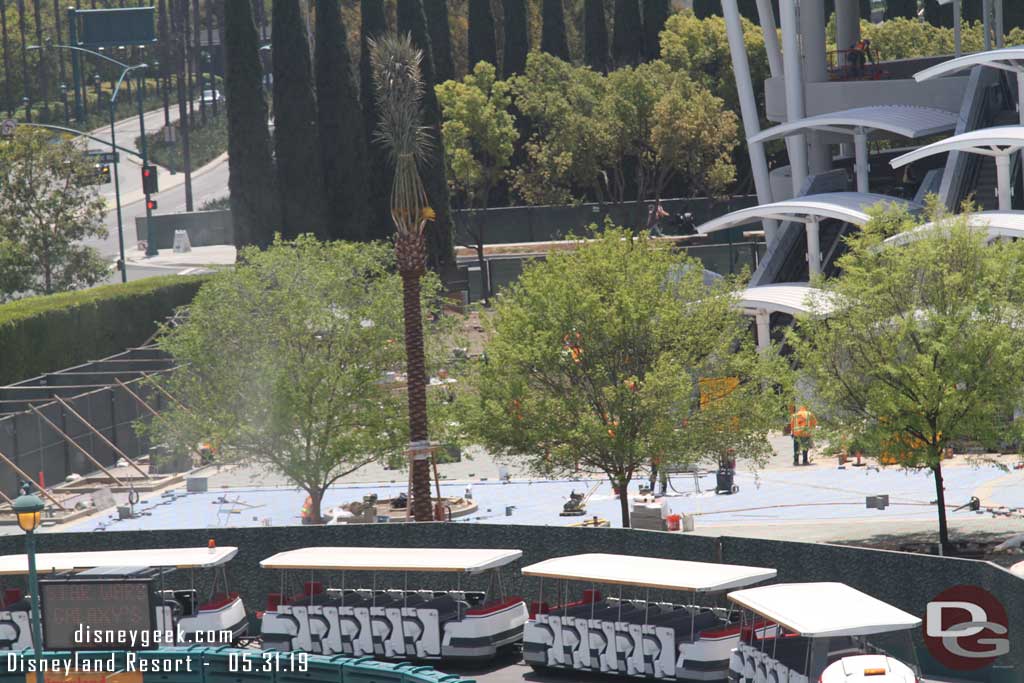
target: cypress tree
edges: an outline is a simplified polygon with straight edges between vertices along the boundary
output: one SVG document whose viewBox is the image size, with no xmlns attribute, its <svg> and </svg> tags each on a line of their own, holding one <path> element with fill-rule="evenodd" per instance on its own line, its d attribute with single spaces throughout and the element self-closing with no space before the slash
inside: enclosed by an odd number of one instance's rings
<svg viewBox="0 0 1024 683">
<path fill-rule="evenodd" d="M 530 48 L 529 41 L 529 30 L 528 13 L 526 0 L 504 0 L 503 4 L 504 20 L 504 45 L 503 74 L 505 78 L 522 73 L 525 69 L 527 57 Z"/>
<path fill-rule="evenodd" d="M 441 83 L 456 78 L 451 45 L 447 0 L 431 0 L 424 5 L 430 38 L 436 78 Z"/>
<path fill-rule="evenodd" d="M 441 115 L 434 88 L 437 83 L 431 56 L 431 49 L 422 0 L 397 0 L 397 26 L 399 34 L 410 34 L 414 44 L 422 53 L 422 72 L 426 85 L 423 100 L 424 125 L 428 127 L 433 139 L 430 153 L 422 171 L 423 180 L 429 203 L 436 215 L 435 220 L 427 226 L 428 266 L 438 272 L 444 280 L 451 280 L 455 273 L 454 240 L 446 177 L 443 141 L 441 135 Z"/>
<path fill-rule="evenodd" d="M 917 17 L 918 8 L 917 4 L 917 0 L 887 0 L 885 14 L 885 19 L 898 18 L 908 18 L 912 19 Z"/>
<path fill-rule="evenodd" d="M 614 27 L 612 45 L 612 58 L 616 67 L 633 66 L 643 61 L 645 49 L 644 42 L 644 35 L 639 6 L 637 0 L 615 0 Z"/>
<path fill-rule="evenodd" d="M 648 62 L 660 58 L 660 35 L 671 12 L 670 0 L 646 0 L 642 3 L 643 9 L 643 21 L 645 57 Z"/>
<path fill-rule="evenodd" d="M 609 53 L 607 27 L 603 0 L 585 0 L 584 7 L 584 59 L 587 66 L 600 73 L 607 73 L 609 69 Z"/>
<path fill-rule="evenodd" d="M 305 233 L 314 233 L 320 240 L 327 237 L 320 155 L 317 131 L 317 116 L 306 24 L 298 2 L 274 2 L 272 8 L 273 91 L 274 97 L 275 127 L 274 131 L 278 187 L 281 208 L 282 232 L 287 239 Z"/>
<path fill-rule="evenodd" d="M 566 61 L 570 61 L 570 55 L 568 45 L 562 0 L 543 0 L 542 11 L 542 25 L 541 50 Z"/>
<path fill-rule="evenodd" d="M 366 143 L 358 92 L 347 43 L 347 31 L 337 2 L 319 3 L 316 18 L 316 42 L 315 65 L 318 106 L 318 129 L 328 223 L 327 234 L 333 239 L 365 240 L 368 215 L 367 198 L 368 189 L 365 171 Z"/>
<path fill-rule="evenodd" d="M 949 28 L 953 28 L 953 13 L 951 5 L 941 5 L 935 0 L 925 0 L 924 8 L 926 21 L 935 26 Z"/>
<path fill-rule="evenodd" d="M 388 202 L 390 194 L 390 176 L 387 169 L 386 150 L 373 141 L 379 116 L 374 94 L 368 39 L 376 38 L 387 32 L 388 26 L 383 4 L 380 0 L 361 0 L 361 38 L 360 87 L 363 115 L 364 137 L 367 143 L 367 175 L 369 183 L 369 221 L 367 235 L 368 239 L 386 239 L 394 233 L 394 227 L 390 216 Z"/>
<path fill-rule="evenodd" d="M 230 202 L 233 220 L 235 245 L 241 247 L 251 243 L 264 248 L 272 242 L 274 231 L 279 227 L 270 136 L 267 125 L 267 107 L 263 87 L 263 70 L 259 55 L 259 43 L 250 3 L 229 1 L 224 4 L 224 67 L 228 132 Z"/>
<path fill-rule="evenodd" d="M 497 59 L 494 18 L 491 9 L 490 0 L 469 0 L 468 15 L 468 53 L 467 68 L 470 73 L 478 62 L 485 61 L 497 67 Z"/>
<path fill-rule="evenodd" d="M 961 3 L 964 22 L 976 22 L 981 23 L 983 20 L 983 4 L 982 0 L 978 0 L 974 2 L 965 2 Z M 951 5 L 944 6 L 945 13 L 951 16 L 952 12 Z"/>
</svg>

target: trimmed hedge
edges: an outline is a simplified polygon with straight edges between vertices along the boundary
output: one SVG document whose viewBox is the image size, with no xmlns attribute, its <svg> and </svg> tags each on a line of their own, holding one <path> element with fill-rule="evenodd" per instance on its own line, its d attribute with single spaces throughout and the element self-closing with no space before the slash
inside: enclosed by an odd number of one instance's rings
<svg viewBox="0 0 1024 683">
<path fill-rule="evenodd" d="M 143 343 L 156 331 L 158 323 L 172 314 L 175 308 L 189 303 L 207 276 L 166 275 L 120 284 L 106 285 L 84 290 L 23 299 L 0 305 L 0 384 L 7 384 L 111 355 Z"/>
</svg>

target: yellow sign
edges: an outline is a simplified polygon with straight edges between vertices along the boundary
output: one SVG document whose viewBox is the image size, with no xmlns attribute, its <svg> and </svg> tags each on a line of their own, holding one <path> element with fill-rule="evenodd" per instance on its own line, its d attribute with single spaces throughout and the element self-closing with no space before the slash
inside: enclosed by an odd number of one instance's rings
<svg viewBox="0 0 1024 683">
<path fill-rule="evenodd" d="M 721 378 L 704 378 L 699 380 L 700 400 L 701 409 L 704 409 L 707 405 L 713 401 L 721 399 L 727 396 L 739 386 L 740 382 L 739 378 L 735 377 L 725 377 Z"/>
<path fill-rule="evenodd" d="M 97 672 L 60 671 L 62 672 L 45 672 L 43 683 L 143 683 L 143 673 L 138 671 L 115 673 Z M 26 683 L 36 683 L 36 673 L 26 673 Z"/>
</svg>

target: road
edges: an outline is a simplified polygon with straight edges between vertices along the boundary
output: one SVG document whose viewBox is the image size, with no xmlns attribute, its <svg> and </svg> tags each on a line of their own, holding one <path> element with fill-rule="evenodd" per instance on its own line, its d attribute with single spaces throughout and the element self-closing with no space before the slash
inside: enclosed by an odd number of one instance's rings
<svg viewBox="0 0 1024 683">
<path fill-rule="evenodd" d="M 145 203 L 141 178 L 141 159 L 132 155 L 121 153 L 118 167 L 126 254 L 139 247 L 135 227 L 135 217 L 145 216 Z M 226 153 L 192 173 L 193 207 L 197 210 L 206 202 L 228 195 L 228 167 Z M 160 192 L 154 197 L 159 203 L 158 214 L 186 211 L 184 173 L 173 174 L 165 168 L 159 168 L 158 172 Z M 115 261 L 119 252 L 117 221 L 114 186 L 113 182 L 100 186 L 100 194 L 107 202 L 109 209 L 103 222 L 108 231 L 108 238 L 87 240 L 82 243 L 97 248 L 103 256 Z M 138 116 L 117 122 L 115 126 L 116 142 L 121 147 L 136 150 L 135 140 L 140 136 Z M 127 277 L 131 280 L 178 271 L 164 267 L 147 267 L 129 263 Z M 150 134 L 165 126 L 163 108 L 145 113 L 145 130 Z M 107 141 L 110 137 L 110 127 L 106 126 L 93 131 L 91 135 Z M 97 141 L 91 140 L 87 143 L 90 149 L 110 149 Z M 170 118 L 172 122 L 178 119 L 178 107 L 171 107 Z M 118 274 L 113 270 L 109 282 L 119 281 Z"/>
</svg>

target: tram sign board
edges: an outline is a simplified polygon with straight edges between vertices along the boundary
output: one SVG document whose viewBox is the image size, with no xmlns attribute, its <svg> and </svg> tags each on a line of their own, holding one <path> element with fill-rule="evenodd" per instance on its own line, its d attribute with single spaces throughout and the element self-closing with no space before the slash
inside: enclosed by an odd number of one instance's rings
<svg viewBox="0 0 1024 683">
<path fill-rule="evenodd" d="M 155 649 L 161 645 L 161 637 L 153 638 L 155 606 L 153 587 L 150 579 L 90 580 L 77 579 L 40 581 L 40 590 L 44 647 L 48 650 L 132 650 Z"/>
</svg>

